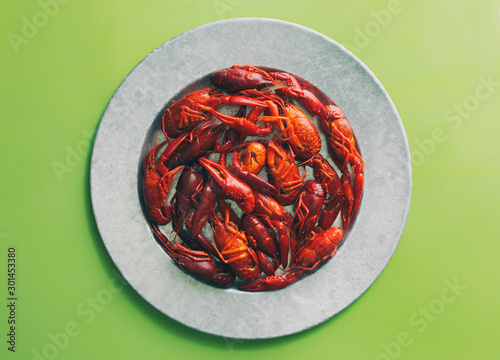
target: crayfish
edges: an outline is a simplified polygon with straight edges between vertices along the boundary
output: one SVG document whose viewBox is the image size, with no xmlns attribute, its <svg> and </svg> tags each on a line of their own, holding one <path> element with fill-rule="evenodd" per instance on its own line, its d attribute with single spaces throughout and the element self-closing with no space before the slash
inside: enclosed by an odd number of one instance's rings
<svg viewBox="0 0 500 360">
<path fill-rule="evenodd" d="M 202 282 L 218 287 L 228 287 L 236 283 L 241 291 L 265 291 L 283 289 L 334 256 L 343 238 L 344 231 L 351 226 L 360 208 L 364 183 L 364 162 L 351 126 L 342 111 L 312 85 L 289 73 L 251 66 L 235 66 L 212 73 L 212 86 L 189 92 L 171 103 L 162 113 L 162 125 L 141 164 L 142 204 L 147 221 L 160 246 L 181 269 Z M 327 140 L 322 152 L 321 131 Z"/>
</svg>

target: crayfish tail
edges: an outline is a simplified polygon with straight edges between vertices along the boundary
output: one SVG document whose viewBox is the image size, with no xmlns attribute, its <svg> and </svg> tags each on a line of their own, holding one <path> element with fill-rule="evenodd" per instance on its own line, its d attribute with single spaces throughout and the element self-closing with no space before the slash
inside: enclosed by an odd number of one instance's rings
<svg viewBox="0 0 500 360">
<path fill-rule="evenodd" d="M 353 182 L 353 189 L 354 201 L 353 208 L 351 214 L 351 218 L 354 219 L 358 213 L 361 201 L 363 191 L 364 183 L 364 175 L 362 165 L 357 164 L 352 168 L 354 169 L 353 174 L 354 175 Z"/>
<path fill-rule="evenodd" d="M 239 290 L 251 292 L 279 290 L 285 288 L 297 279 L 298 275 L 295 271 L 294 273 L 289 273 L 284 276 L 280 276 L 276 275 L 272 276 L 268 276 L 253 283 L 240 286 Z"/>
</svg>

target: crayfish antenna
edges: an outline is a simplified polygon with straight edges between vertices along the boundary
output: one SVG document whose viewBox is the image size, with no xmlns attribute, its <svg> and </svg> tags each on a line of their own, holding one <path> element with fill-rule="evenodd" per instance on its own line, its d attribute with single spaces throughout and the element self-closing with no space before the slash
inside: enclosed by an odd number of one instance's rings
<svg viewBox="0 0 500 360">
<path fill-rule="evenodd" d="M 308 165 L 311 166 L 313 165 L 309 165 L 316 157 L 317 159 L 317 155 L 318 154 L 314 155 L 298 164 L 296 165 L 299 166 L 304 166 Z"/>
</svg>

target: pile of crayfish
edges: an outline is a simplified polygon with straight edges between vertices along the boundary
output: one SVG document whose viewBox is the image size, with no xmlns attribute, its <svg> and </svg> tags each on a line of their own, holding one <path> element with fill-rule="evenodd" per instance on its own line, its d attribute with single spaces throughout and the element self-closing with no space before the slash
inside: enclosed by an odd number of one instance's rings
<svg viewBox="0 0 500 360">
<path fill-rule="evenodd" d="M 218 287 L 228 287 L 238 279 L 242 291 L 261 291 L 282 289 L 324 262 L 335 254 L 344 232 L 352 223 L 360 207 L 364 181 L 364 162 L 359 152 L 351 126 L 340 109 L 330 101 L 326 105 L 312 85 L 288 73 L 250 66 L 233 66 L 210 75 L 213 86 L 193 91 L 171 103 L 162 116 L 162 128 L 143 161 L 142 168 L 143 204 L 148 223 L 163 249 L 179 267 L 199 280 Z M 322 144 L 319 130 L 323 132 L 329 154 L 340 174 L 340 178 L 330 161 L 320 154 Z M 161 227 L 170 224 L 174 241 L 170 241 Z M 308 166 L 314 176 L 306 180 Z M 339 226 L 333 226 L 340 213 Z M 157 141 L 164 134 L 165 141 Z"/>
</svg>

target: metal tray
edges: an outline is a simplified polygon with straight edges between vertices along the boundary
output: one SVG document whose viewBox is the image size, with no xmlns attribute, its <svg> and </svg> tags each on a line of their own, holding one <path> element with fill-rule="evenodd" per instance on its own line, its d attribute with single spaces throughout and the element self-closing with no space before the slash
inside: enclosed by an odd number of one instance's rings
<svg viewBox="0 0 500 360">
<path fill-rule="evenodd" d="M 91 195 L 95 218 L 104 243 L 117 267 L 135 290 L 153 306 L 171 318 L 200 331 L 231 338 L 246 339 L 269 338 L 292 334 L 324 322 L 347 307 L 367 290 L 383 270 L 395 250 L 403 231 L 409 210 L 411 195 L 411 167 L 408 143 L 400 118 L 390 98 L 380 83 L 365 65 L 346 49 L 328 37 L 302 26 L 278 20 L 258 18 L 242 18 L 214 22 L 187 31 L 166 42 L 148 55 L 128 74 L 113 96 L 103 115 L 94 144 L 91 166 Z M 217 70 L 234 64 L 264 66 L 291 72 L 317 86 L 342 109 L 353 128 L 365 161 L 365 188 L 359 213 L 337 254 L 314 273 L 282 290 L 262 293 L 246 293 L 233 288 L 222 290 L 203 284 L 180 270 L 158 245 L 147 225 L 141 210 L 138 188 L 138 166 L 144 154 L 144 147 L 168 102 L 187 86 Z"/>
</svg>

